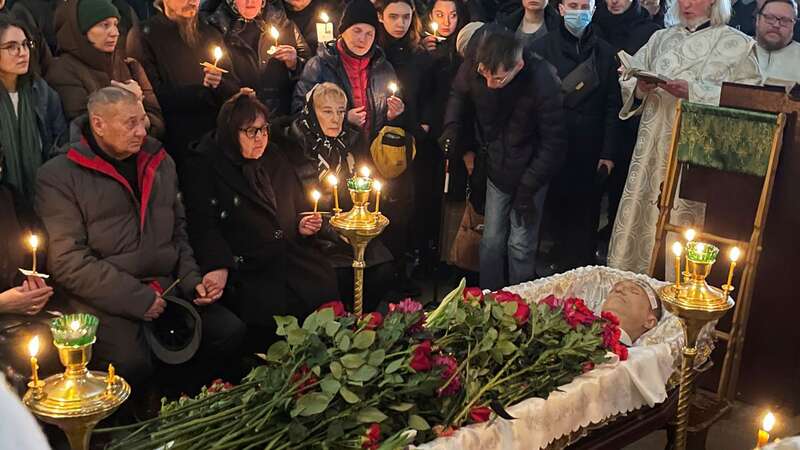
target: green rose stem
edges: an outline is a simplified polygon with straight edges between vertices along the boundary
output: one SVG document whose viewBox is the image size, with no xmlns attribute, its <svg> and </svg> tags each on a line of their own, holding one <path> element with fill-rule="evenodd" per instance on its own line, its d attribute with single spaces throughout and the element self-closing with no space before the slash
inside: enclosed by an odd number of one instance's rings
<svg viewBox="0 0 800 450">
<path fill-rule="evenodd" d="M 467 403 L 467 404 L 456 417 L 454 421 L 456 424 L 460 423 L 464 420 L 474 404 L 482 397 L 485 392 L 496 385 L 497 381 L 500 377 L 521 354 L 517 353 L 511 358 L 504 365 L 493 378 L 480 389 L 475 397 Z"/>
</svg>

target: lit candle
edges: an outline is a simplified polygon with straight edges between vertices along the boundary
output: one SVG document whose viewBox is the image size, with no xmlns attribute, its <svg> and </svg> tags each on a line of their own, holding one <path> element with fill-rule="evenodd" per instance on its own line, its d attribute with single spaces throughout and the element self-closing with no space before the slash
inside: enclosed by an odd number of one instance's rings
<svg viewBox="0 0 800 450">
<path fill-rule="evenodd" d="M 373 184 L 373 186 L 376 192 L 375 214 L 379 214 L 379 210 L 381 194 L 382 185 L 379 180 L 378 182 L 377 179 Z"/>
<path fill-rule="evenodd" d="M 32 264 L 32 269 L 33 273 L 37 273 L 37 251 L 39 243 L 38 237 L 34 234 L 30 234 L 28 241 L 30 246 L 32 250 L 32 255 L 33 259 Z"/>
<path fill-rule="evenodd" d="M 327 13 L 323 11 L 319 16 L 323 23 L 316 23 L 317 34 L 317 38 L 318 42 L 325 43 L 334 40 L 333 29 L 333 25 L 330 21 L 330 17 Z"/>
<path fill-rule="evenodd" d="M 397 90 L 398 92 L 398 87 L 397 83 L 393 82 L 391 82 L 388 84 L 388 88 L 392 95 L 392 96 L 396 96 Z"/>
<path fill-rule="evenodd" d="M 218 65 L 220 59 L 222 58 L 223 54 L 221 47 L 217 46 L 215 46 L 213 50 L 214 62 L 214 68 L 216 69 Z"/>
<path fill-rule="evenodd" d="M 768 443 L 770 438 L 769 433 L 772 429 L 775 423 L 775 417 L 772 413 L 768 411 L 763 420 L 761 427 L 758 431 L 756 448 L 760 448 Z"/>
<path fill-rule="evenodd" d="M 316 190 L 313 190 L 311 195 L 314 201 L 314 208 L 313 212 L 316 213 L 318 212 L 318 202 L 321 196 L 320 192 Z"/>
<path fill-rule="evenodd" d="M 726 291 L 731 290 L 732 286 L 732 279 L 735 267 L 741 253 L 739 247 L 734 247 L 730 250 L 729 257 L 731 262 L 729 270 L 726 284 L 724 287 Z"/>
<path fill-rule="evenodd" d="M 684 237 L 687 243 L 691 243 L 695 239 L 696 235 L 696 231 L 694 229 L 690 228 L 684 232 Z M 688 253 L 690 252 L 687 252 L 686 256 L 686 260 L 687 272 L 688 270 L 688 264 L 689 262 L 688 257 Z"/>
<path fill-rule="evenodd" d="M 675 284 L 676 288 L 680 288 L 681 272 L 681 260 L 682 246 L 680 242 L 677 241 L 672 244 L 672 251 L 675 256 Z"/>
<path fill-rule="evenodd" d="M 273 26 L 270 26 L 270 33 L 271 37 L 275 40 L 275 47 L 277 48 L 279 44 L 278 41 L 279 36 L 279 32 L 278 29 Z"/>
<path fill-rule="evenodd" d="M 438 38 L 438 30 L 439 26 L 437 22 L 436 23 L 435 21 L 431 23 L 431 28 L 433 32 L 434 37 Z"/>
<path fill-rule="evenodd" d="M 365 178 L 369 178 L 371 173 L 369 168 L 367 166 L 363 166 L 360 170 L 361 175 Z"/>
<path fill-rule="evenodd" d="M 334 209 L 338 211 L 339 210 L 338 191 L 338 178 L 332 174 L 327 177 L 327 182 L 331 185 L 333 189 L 334 205 Z"/>
<path fill-rule="evenodd" d="M 39 336 L 35 336 L 29 341 L 28 348 L 30 356 L 30 360 L 32 375 L 32 380 L 34 387 L 39 383 L 38 372 L 38 363 L 37 356 L 39 349 Z"/>
</svg>

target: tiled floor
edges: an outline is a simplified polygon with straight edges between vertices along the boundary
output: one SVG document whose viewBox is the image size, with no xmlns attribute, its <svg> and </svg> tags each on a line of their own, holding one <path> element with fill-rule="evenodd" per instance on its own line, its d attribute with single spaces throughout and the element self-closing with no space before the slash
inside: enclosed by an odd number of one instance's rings
<svg viewBox="0 0 800 450">
<path fill-rule="evenodd" d="M 755 445 L 756 435 L 759 424 L 765 411 L 760 408 L 741 403 L 737 403 L 729 415 L 714 425 L 710 430 L 706 444 L 706 450 L 751 450 Z M 800 434 L 800 415 L 786 417 L 777 411 L 777 422 L 772 433 L 773 437 L 786 437 Z M 666 442 L 666 434 L 662 431 L 652 433 L 634 444 L 624 448 L 624 450 L 657 450 L 664 449 Z"/>
</svg>

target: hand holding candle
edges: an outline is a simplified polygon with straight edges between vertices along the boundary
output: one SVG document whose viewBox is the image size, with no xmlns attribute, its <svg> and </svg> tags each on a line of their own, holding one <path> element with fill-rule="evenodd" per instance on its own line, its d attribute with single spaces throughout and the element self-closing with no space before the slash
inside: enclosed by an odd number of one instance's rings
<svg viewBox="0 0 800 450">
<path fill-rule="evenodd" d="M 373 188 L 375 189 L 376 193 L 375 214 L 379 214 L 380 212 L 379 208 L 380 206 L 380 202 L 382 185 L 379 181 L 375 180 L 373 184 Z"/>
<path fill-rule="evenodd" d="M 279 31 L 276 27 L 272 26 L 270 26 L 270 35 L 274 40 L 275 42 L 274 47 L 277 51 L 278 45 L 279 47 L 279 42 L 278 40 L 280 35 Z"/>
<path fill-rule="evenodd" d="M 339 211 L 338 190 L 338 178 L 332 174 L 327 177 L 327 182 L 331 185 L 333 190 L 334 204 L 334 211 Z"/>
<path fill-rule="evenodd" d="M 223 52 L 222 48 L 218 46 L 214 46 L 211 51 L 214 62 L 213 64 L 209 62 L 202 62 L 201 65 L 205 68 L 207 73 L 209 72 L 218 74 L 221 73 L 228 73 L 228 71 L 219 67 L 218 66 L 219 62 L 223 56 Z"/>
<path fill-rule="evenodd" d="M 439 26 L 437 22 L 433 21 L 435 22 L 431 22 L 431 26 L 430 24 L 431 29 L 433 32 L 433 36 L 438 39 L 438 30 Z"/>
<path fill-rule="evenodd" d="M 391 93 L 392 96 L 396 96 L 398 90 L 398 86 L 397 83 L 393 82 L 391 82 L 388 84 L 388 88 Z"/>
<path fill-rule="evenodd" d="M 756 448 L 761 448 L 769 442 L 770 437 L 769 433 L 774 426 L 775 422 L 775 417 L 772 413 L 768 411 L 763 420 L 761 427 L 758 431 Z"/>
<path fill-rule="evenodd" d="M 313 190 L 311 194 L 314 201 L 314 207 L 313 212 L 316 213 L 318 212 L 318 202 L 321 197 L 321 193 L 317 190 Z"/>
<path fill-rule="evenodd" d="M 682 246 L 680 242 L 677 241 L 672 244 L 672 251 L 675 256 L 675 284 L 676 288 L 680 288 L 681 280 L 681 260 Z"/>
</svg>

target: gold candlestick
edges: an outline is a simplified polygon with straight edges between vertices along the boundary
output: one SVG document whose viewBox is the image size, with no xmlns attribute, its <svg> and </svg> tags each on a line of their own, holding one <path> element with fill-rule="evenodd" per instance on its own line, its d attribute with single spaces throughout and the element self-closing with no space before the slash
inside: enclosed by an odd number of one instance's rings
<svg viewBox="0 0 800 450">
<path fill-rule="evenodd" d="M 373 184 L 373 188 L 375 189 L 376 193 L 376 201 L 374 214 L 380 214 L 380 209 L 379 211 L 381 195 L 382 184 L 378 181 L 376 180 Z"/>
<path fill-rule="evenodd" d="M 678 450 L 686 450 L 689 419 L 689 407 L 693 393 L 694 373 L 694 364 L 697 353 L 697 339 L 702 328 L 709 322 L 720 318 L 735 304 L 722 290 L 708 285 L 706 279 L 717 257 L 718 249 L 710 244 L 691 242 L 686 244 L 687 268 L 687 276 L 680 288 L 673 284 L 662 287 L 659 291 L 665 309 L 677 316 L 681 323 L 684 333 L 684 341 L 677 415 L 677 429 L 674 448 Z"/>
<path fill-rule="evenodd" d="M 675 284 L 676 288 L 680 289 L 681 279 L 681 259 L 682 247 L 680 242 L 675 241 L 677 242 L 673 243 L 672 250 L 675 256 Z"/>
</svg>

